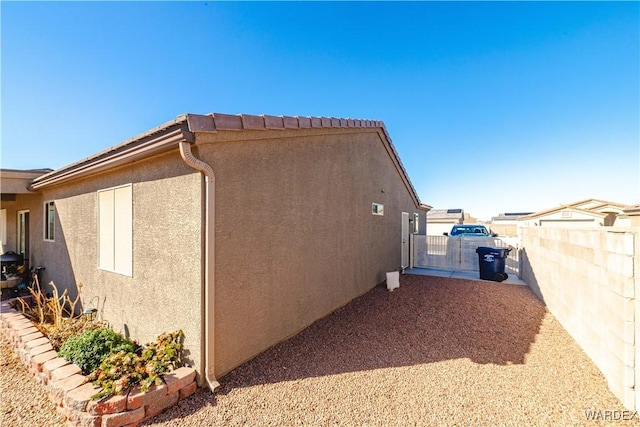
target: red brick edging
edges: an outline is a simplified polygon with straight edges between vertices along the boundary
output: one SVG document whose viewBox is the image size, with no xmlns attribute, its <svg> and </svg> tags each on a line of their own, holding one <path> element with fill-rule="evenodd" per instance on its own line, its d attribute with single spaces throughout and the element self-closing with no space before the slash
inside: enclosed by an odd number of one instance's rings
<svg viewBox="0 0 640 427">
<path fill-rule="evenodd" d="M 146 392 L 142 392 L 139 387 L 135 387 L 126 395 L 118 395 L 94 401 L 90 398 L 101 389 L 90 383 L 86 383 L 79 367 L 57 356 L 48 338 L 44 337 L 22 313 L 10 307 L 9 301 L 2 301 L 0 308 L 1 332 L 10 341 L 23 363 L 47 389 L 50 400 L 55 403 L 58 412 L 65 416 L 68 426 L 107 427 L 132 427 L 174 405 L 180 400 L 189 396 L 196 391 L 195 372 L 192 368 L 182 367 L 164 375 L 165 384 L 150 387 Z"/>
</svg>

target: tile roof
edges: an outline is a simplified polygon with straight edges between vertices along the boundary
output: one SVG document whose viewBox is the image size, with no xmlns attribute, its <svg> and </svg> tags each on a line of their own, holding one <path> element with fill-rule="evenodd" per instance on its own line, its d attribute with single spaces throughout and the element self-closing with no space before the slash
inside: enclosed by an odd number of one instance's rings
<svg viewBox="0 0 640 427">
<path fill-rule="evenodd" d="M 263 130 L 270 129 L 278 130 L 293 129 L 318 128 L 384 128 L 383 121 L 346 118 L 322 117 L 282 116 L 260 115 L 252 115 L 244 114 L 234 115 L 218 113 L 212 113 L 205 115 L 187 114 L 183 116 L 188 124 L 189 130 L 193 132 L 204 131 L 212 132 L 219 131 Z"/>
<path fill-rule="evenodd" d="M 518 218 L 531 215 L 534 212 L 515 212 L 511 213 L 501 213 L 497 216 L 492 217 L 490 221 L 512 221 L 518 219 Z"/>
<path fill-rule="evenodd" d="M 586 209 L 593 209 L 601 207 L 610 205 L 611 206 L 623 207 L 627 207 L 627 205 L 615 202 L 606 201 L 601 199 L 589 198 L 590 199 L 585 199 L 575 202 L 567 204 L 569 206 L 576 207 L 580 207 L 586 204 L 592 204 L 594 205 Z"/>
<path fill-rule="evenodd" d="M 180 141 L 195 142 L 194 133 L 202 132 L 261 130 L 284 130 L 326 128 L 376 128 L 382 132 L 395 161 L 418 205 L 423 208 L 430 209 L 429 205 L 422 204 L 414 187 L 402 163 L 383 122 L 378 120 L 326 117 L 281 116 L 263 115 L 210 113 L 205 115 L 191 114 L 183 114 L 172 120 L 99 153 L 34 179 L 32 187 L 36 189 L 82 174 L 103 170 L 111 166 L 168 150 Z"/>
<path fill-rule="evenodd" d="M 569 205 L 561 205 L 556 207 L 540 211 L 524 216 L 519 217 L 517 220 L 527 220 L 535 218 L 557 212 L 565 210 L 586 214 L 591 216 L 604 217 L 607 215 L 598 212 L 586 209 L 579 208 Z"/>
<path fill-rule="evenodd" d="M 427 215 L 428 220 L 441 219 L 453 219 L 458 220 L 464 218 L 464 213 L 463 209 L 431 209 Z"/>
<path fill-rule="evenodd" d="M 604 207 L 616 207 L 623 211 L 626 209 L 630 208 L 630 206 L 614 202 L 610 202 L 592 198 L 590 199 L 586 199 L 571 203 L 561 205 L 519 217 L 519 219 L 531 219 L 559 211 L 564 210 L 570 210 L 578 212 L 592 214 L 596 216 L 607 216 L 603 213 L 597 211 Z M 590 203 L 596 203 L 592 206 L 588 207 L 582 207 Z"/>
<path fill-rule="evenodd" d="M 378 120 L 326 117 L 281 116 L 241 114 L 237 115 L 218 113 L 212 113 L 205 115 L 188 114 L 184 115 L 190 132 L 208 132 L 254 130 L 280 130 L 322 128 L 377 128 L 381 129 L 386 139 L 398 165 L 418 203 L 422 207 L 430 209 L 430 206 L 422 204 L 414 187 L 389 135 L 383 122 Z"/>
</svg>

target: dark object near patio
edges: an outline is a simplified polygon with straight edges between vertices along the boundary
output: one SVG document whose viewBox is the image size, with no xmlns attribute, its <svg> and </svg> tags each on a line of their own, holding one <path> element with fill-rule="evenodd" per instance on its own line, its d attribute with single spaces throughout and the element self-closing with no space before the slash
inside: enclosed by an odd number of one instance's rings
<svg viewBox="0 0 640 427">
<path fill-rule="evenodd" d="M 505 271 L 505 261 L 511 249 L 507 248 L 479 247 L 475 250 L 477 251 L 480 270 L 480 279 L 501 282 L 507 279 L 508 275 Z"/>
<path fill-rule="evenodd" d="M 23 264 L 23 255 L 16 253 L 12 251 L 8 251 L 0 256 L 1 271 L 2 275 L 2 280 L 6 280 L 7 276 L 12 276 L 17 274 L 17 267 Z"/>
<path fill-rule="evenodd" d="M 6 252 L 0 256 L 0 261 L 3 263 L 17 263 L 21 264 L 23 260 L 23 256 L 12 251 L 7 251 L 9 252 Z"/>
</svg>

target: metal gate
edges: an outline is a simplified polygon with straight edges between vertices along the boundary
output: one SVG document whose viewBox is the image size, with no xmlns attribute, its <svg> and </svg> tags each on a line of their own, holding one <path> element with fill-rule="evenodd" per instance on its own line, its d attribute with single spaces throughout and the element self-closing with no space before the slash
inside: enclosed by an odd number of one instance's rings
<svg viewBox="0 0 640 427">
<path fill-rule="evenodd" d="M 505 261 L 505 271 L 509 274 L 519 276 L 519 250 L 515 247 L 497 237 L 461 237 L 439 236 L 412 235 L 412 255 L 414 267 L 459 271 L 479 271 L 478 256 L 475 250 L 480 246 L 512 249 Z"/>
</svg>

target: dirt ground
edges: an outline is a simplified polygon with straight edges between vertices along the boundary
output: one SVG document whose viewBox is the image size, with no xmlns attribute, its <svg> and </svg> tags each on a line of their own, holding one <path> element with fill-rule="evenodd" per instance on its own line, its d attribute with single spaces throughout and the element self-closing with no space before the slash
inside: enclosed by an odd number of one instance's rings
<svg viewBox="0 0 640 427">
<path fill-rule="evenodd" d="M 339 425 L 343 426 L 432 425 L 455 426 L 594 425 L 640 425 L 640 417 L 625 409 L 608 389 L 604 377 L 562 327 L 527 287 L 485 282 L 405 275 L 401 279 L 401 287 L 392 292 L 378 287 L 287 341 L 274 347 L 220 379 L 221 387 L 215 395 L 203 390 L 147 423 L 154 426 L 240 425 Z"/>
<path fill-rule="evenodd" d="M 292 426 L 297 425 L 320 426 L 332 425 L 347 426 L 525 426 L 640 425 L 640 417 L 625 409 L 609 390 L 602 375 L 562 327 L 527 287 L 503 284 L 421 276 L 403 275 L 400 288 L 391 293 L 379 286 L 294 337 L 272 348 L 220 379 L 221 386 L 215 394 L 203 389 L 143 425 L 150 426 Z M 4 340 L 0 344 L 0 426 L 58 426 L 62 422 L 53 406 L 48 404 L 44 390 L 19 363 Z"/>
</svg>

